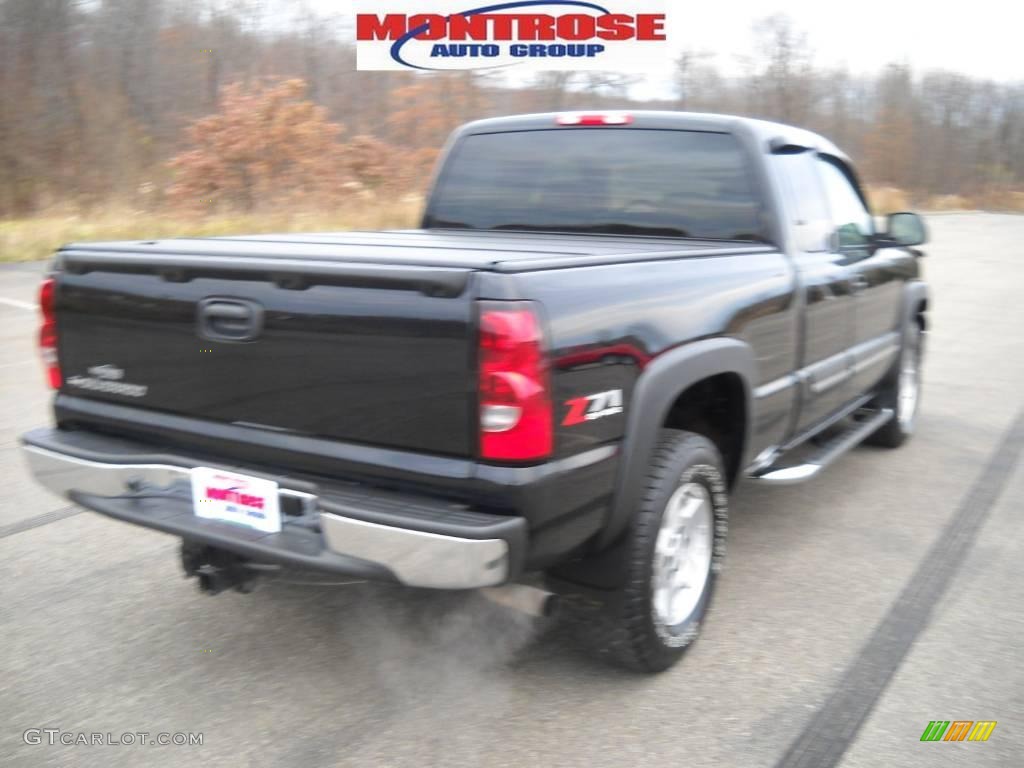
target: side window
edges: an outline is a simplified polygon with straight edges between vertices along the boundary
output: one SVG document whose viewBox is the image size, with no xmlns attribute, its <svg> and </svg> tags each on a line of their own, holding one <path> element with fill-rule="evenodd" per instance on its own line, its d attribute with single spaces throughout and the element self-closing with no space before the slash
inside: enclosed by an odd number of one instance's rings
<svg viewBox="0 0 1024 768">
<path fill-rule="evenodd" d="M 874 232 L 872 217 L 867 210 L 849 179 L 837 165 L 827 160 L 820 159 L 818 165 L 825 192 L 831 211 L 833 223 L 838 232 L 840 248 L 857 248 L 867 245 L 870 237 Z"/>
<path fill-rule="evenodd" d="M 772 161 L 781 178 L 792 209 L 791 224 L 796 235 L 797 247 L 803 252 L 821 252 L 829 250 L 829 239 L 834 227 L 822 184 L 816 169 L 817 162 L 814 152 L 806 151 L 797 153 L 772 155 Z"/>
</svg>

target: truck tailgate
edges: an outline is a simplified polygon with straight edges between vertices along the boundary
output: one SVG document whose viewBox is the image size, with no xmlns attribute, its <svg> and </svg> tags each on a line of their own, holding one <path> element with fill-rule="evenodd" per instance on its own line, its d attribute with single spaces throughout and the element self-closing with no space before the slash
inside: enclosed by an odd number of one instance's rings
<svg viewBox="0 0 1024 768">
<path fill-rule="evenodd" d="M 66 250 L 59 255 L 56 306 L 64 393 L 222 422 L 249 425 L 352 442 L 466 457 L 474 453 L 475 382 L 472 371 L 472 310 L 470 270 L 288 259 L 207 259 L 197 256 L 109 253 Z"/>
</svg>

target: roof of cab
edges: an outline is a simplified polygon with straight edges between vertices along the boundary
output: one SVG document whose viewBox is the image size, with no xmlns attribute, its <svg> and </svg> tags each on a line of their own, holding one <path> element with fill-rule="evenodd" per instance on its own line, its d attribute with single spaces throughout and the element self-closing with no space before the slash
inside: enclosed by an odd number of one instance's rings
<svg viewBox="0 0 1024 768">
<path fill-rule="evenodd" d="M 810 131 L 785 124 L 730 115 L 691 112 L 617 109 L 594 109 L 517 115 L 479 120 L 464 125 L 455 132 L 453 139 L 468 134 L 529 130 L 558 129 L 558 118 L 571 114 L 591 115 L 609 113 L 630 115 L 633 121 L 628 125 L 615 125 L 580 128 L 576 126 L 564 126 L 563 129 L 584 129 L 607 130 L 612 128 L 628 129 L 693 130 L 742 134 L 762 144 L 766 153 L 774 143 L 810 148 L 848 161 L 848 157 L 829 140 Z"/>
</svg>

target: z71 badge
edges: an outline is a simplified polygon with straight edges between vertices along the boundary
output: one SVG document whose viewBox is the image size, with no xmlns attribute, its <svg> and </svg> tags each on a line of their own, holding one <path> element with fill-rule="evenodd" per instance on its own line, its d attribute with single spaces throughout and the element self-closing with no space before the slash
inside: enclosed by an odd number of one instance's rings
<svg viewBox="0 0 1024 768">
<path fill-rule="evenodd" d="M 596 419 L 621 413 L 623 412 L 623 399 L 622 390 L 617 389 L 587 396 L 570 399 L 564 403 L 569 409 L 563 421 L 561 426 L 572 426 Z"/>
</svg>

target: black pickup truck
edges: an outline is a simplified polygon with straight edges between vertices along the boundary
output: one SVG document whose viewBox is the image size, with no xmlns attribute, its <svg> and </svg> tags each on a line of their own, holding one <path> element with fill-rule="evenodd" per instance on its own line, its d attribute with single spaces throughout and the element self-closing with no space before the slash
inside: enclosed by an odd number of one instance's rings
<svg viewBox="0 0 1024 768">
<path fill-rule="evenodd" d="M 59 250 L 41 290 L 41 346 L 54 398 L 55 425 L 23 435 L 24 453 L 38 481 L 86 509 L 181 537 L 183 565 L 206 592 L 245 587 L 259 569 L 301 568 L 428 588 L 514 590 L 527 581 L 556 598 L 585 638 L 615 661 L 646 672 L 665 669 L 683 653 L 705 615 L 724 553 L 728 493 L 744 477 L 766 484 L 804 481 L 862 440 L 897 447 L 914 429 L 928 293 L 918 271 L 925 226 L 914 213 L 893 214 L 878 228 L 848 158 L 821 136 L 783 125 L 725 116 L 662 112 L 544 114 L 479 121 L 458 129 L 445 150 L 419 230 L 70 244 Z"/>
</svg>

